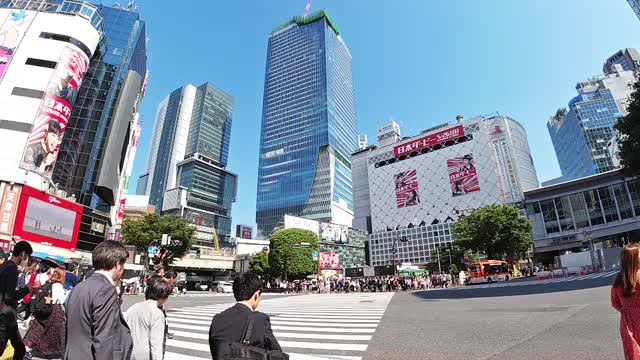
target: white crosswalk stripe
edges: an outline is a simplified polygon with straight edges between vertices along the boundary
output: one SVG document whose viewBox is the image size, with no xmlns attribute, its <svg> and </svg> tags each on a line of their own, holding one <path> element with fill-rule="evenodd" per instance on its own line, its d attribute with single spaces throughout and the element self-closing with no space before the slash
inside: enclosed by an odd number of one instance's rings
<svg viewBox="0 0 640 360">
<path fill-rule="evenodd" d="M 563 283 L 568 282 L 581 281 L 593 279 L 612 277 L 618 273 L 617 269 L 612 271 L 594 273 L 582 276 L 561 277 L 552 279 L 518 281 L 494 283 L 490 284 L 473 285 L 464 287 L 448 289 L 451 290 L 467 290 L 491 288 L 516 287 L 523 286 L 547 284 Z"/>
<path fill-rule="evenodd" d="M 318 360 L 322 359 L 345 360 L 357 360 L 362 359 L 392 297 L 393 293 L 366 293 L 364 294 L 336 294 L 308 295 L 280 298 L 273 298 L 261 301 L 259 310 L 270 315 L 273 331 L 284 351 L 289 354 L 291 360 Z M 167 341 L 167 352 L 165 358 L 169 360 L 195 360 L 210 359 L 208 336 L 209 327 L 213 316 L 234 305 L 229 303 L 168 310 L 167 314 L 169 321 L 170 331 L 174 334 L 174 338 Z"/>
</svg>

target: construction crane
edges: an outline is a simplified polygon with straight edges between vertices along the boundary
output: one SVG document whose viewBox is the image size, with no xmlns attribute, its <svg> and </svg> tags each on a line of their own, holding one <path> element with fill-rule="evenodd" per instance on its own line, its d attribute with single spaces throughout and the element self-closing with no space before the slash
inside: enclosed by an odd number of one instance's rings
<svg viewBox="0 0 640 360">
<path fill-rule="evenodd" d="M 305 5 L 305 9 L 304 12 L 303 17 L 306 17 L 308 14 L 312 4 L 312 0 L 308 0 L 308 2 L 306 6 Z"/>
<path fill-rule="evenodd" d="M 220 245 L 219 240 L 217 235 L 217 231 L 214 224 L 215 220 L 212 223 L 212 236 L 215 250 L 218 251 L 220 250 Z M 196 225 L 202 225 L 204 220 L 202 215 L 201 214 L 196 222 Z"/>
</svg>

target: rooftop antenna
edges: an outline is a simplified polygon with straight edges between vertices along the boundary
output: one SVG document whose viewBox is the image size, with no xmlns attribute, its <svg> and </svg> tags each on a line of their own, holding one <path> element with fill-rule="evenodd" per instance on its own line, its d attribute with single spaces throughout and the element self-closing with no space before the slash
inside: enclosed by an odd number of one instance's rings
<svg viewBox="0 0 640 360">
<path fill-rule="evenodd" d="M 305 9 L 304 12 L 303 17 L 306 17 L 308 14 L 312 4 L 312 0 L 308 0 L 308 2 L 306 6 L 305 5 Z"/>
</svg>

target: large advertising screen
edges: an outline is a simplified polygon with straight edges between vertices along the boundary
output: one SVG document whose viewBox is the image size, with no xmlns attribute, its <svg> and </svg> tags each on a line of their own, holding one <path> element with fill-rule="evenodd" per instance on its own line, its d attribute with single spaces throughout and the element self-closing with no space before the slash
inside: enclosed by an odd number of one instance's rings
<svg viewBox="0 0 640 360">
<path fill-rule="evenodd" d="M 39 108 L 34 124 L 28 139 L 27 144 L 20 167 L 50 177 L 58 154 L 59 149 L 80 85 L 88 66 L 88 61 L 85 55 L 69 47 L 65 47 Z"/>
<path fill-rule="evenodd" d="M 399 145 L 394 147 L 394 153 L 395 157 L 398 157 L 438 145 L 446 143 L 448 141 L 457 139 L 465 135 L 463 125 L 458 125 L 451 128 L 435 133 L 419 138 L 410 142 Z"/>
<path fill-rule="evenodd" d="M 77 237 L 83 209 L 81 205 L 63 199 L 27 186 L 23 187 L 14 228 L 14 234 L 24 240 L 33 241 L 69 249 L 75 250 L 77 242 Z"/>
<path fill-rule="evenodd" d="M 478 176 L 476 167 L 475 167 L 473 154 L 467 154 L 461 157 L 452 158 L 447 160 L 447 164 L 452 194 L 452 196 L 460 196 L 479 191 L 480 190 Z"/>
<path fill-rule="evenodd" d="M 321 270 L 325 270 L 329 269 L 333 270 L 337 270 L 341 269 L 340 262 L 340 258 L 339 254 L 328 252 L 321 252 L 319 259 L 319 266 Z"/>
<path fill-rule="evenodd" d="M 420 204 L 419 191 L 419 186 L 417 178 L 417 171 L 414 169 L 407 171 L 395 174 L 395 189 L 397 208 L 403 208 Z"/>
<path fill-rule="evenodd" d="M 0 81 L 1 81 L 6 70 L 10 64 L 16 50 L 23 38 L 25 33 L 31 24 L 37 13 L 35 12 L 28 12 L 24 10 L 15 10 L 10 12 L 10 13 L 0 28 Z"/>
<path fill-rule="evenodd" d="M 329 223 L 320 223 L 321 233 L 321 239 L 324 241 L 328 241 L 338 243 L 348 243 L 348 233 L 349 229 L 347 226 Z"/>
</svg>

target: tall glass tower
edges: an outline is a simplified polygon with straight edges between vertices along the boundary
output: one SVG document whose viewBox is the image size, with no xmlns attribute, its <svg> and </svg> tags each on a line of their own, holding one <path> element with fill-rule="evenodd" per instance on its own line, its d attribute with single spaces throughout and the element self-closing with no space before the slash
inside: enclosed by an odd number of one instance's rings
<svg viewBox="0 0 640 360">
<path fill-rule="evenodd" d="M 338 29 L 325 10 L 304 17 L 296 17 L 272 30 L 268 42 L 258 174 L 256 219 L 259 237 L 267 237 L 280 224 L 285 214 L 295 215 L 317 220 L 342 224 L 350 226 L 353 218 L 353 200 L 350 155 L 358 146 L 351 55 Z"/>
<path fill-rule="evenodd" d="M 139 14 L 131 9 L 98 5 L 98 8 L 104 19 L 104 36 L 90 63 L 89 69 L 84 78 L 63 139 L 52 178 L 59 188 L 76 197 L 81 204 L 109 212 L 110 207 L 115 205 L 119 184 L 119 176 L 123 171 L 125 151 L 128 145 L 131 121 L 138 108 L 143 95 L 147 69 L 145 22 L 141 20 Z"/>
</svg>

